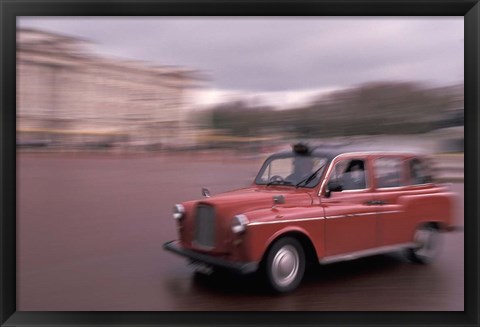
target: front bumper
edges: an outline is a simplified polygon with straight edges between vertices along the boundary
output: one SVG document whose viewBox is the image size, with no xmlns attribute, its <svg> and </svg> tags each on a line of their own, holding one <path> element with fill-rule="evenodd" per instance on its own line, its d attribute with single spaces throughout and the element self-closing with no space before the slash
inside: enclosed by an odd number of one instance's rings
<svg viewBox="0 0 480 327">
<path fill-rule="evenodd" d="M 172 241 L 164 243 L 163 248 L 166 250 L 185 257 L 193 261 L 197 262 L 201 262 L 214 267 L 218 267 L 222 268 L 238 273 L 242 274 L 246 274 L 255 272 L 258 268 L 258 263 L 254 262 L 237 262 L 229 261 L 187 249 L 180 246 L 178 241 Z"/>
</svg>

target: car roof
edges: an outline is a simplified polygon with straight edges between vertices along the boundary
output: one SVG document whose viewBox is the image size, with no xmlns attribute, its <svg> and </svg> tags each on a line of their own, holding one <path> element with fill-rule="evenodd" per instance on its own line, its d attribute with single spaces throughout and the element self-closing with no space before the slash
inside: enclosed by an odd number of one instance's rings
<svg viewBox="0 0 480 327">
<path fill-rule="evenodd" d="M 361 155 L 371 154 L 392 155 L 408 156 L 419 157 L 426 154 L 418 152 L 410 151 L 405 151 L 388 149 L 374 148 L 367 148 L 363 147 L 362 149 L 357 146 L 349 146 L 321 145 L 307 145 L 309 149 L 309 153 L 297 153 L 299 155 L 319 156 L 327 158 L 328 160 L 332 160 L 336 157 L 343 154 L 354 155 L 356 154 Z M 291 150 L 285 150 L 271 155 L 271 157 L 282 157 L 289 156 L 293 153 L 296 153 L 293 149 L 293 145 Z"/>
</svg>

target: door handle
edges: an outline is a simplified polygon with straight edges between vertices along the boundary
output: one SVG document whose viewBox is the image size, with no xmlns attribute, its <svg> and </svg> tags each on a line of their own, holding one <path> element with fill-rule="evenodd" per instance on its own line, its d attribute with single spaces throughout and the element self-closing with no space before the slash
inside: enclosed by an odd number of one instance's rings
<svg viewBox="0 0 480 327">
<path fill-rule="evenodd" d="M 383 205 L 387 203 L 387 202 L 380 200 L 373 200 L 365 202 L 366 205 Z"/>
</svg>

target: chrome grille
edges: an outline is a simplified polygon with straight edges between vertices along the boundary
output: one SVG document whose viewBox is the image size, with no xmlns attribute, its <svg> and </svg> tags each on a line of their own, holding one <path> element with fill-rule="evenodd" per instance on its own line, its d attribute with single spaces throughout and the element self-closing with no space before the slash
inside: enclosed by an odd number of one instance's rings
<svg viewBox="0 0 480 327">
<path fill-rule="evenodd" d="M 215 211 L 213 207 L 208 205 L 200 204 L 197 208 L 195 220 L 195 235 L 194 244 L 202 246 L 211 248 L 215 246 Z"/>
</svg>

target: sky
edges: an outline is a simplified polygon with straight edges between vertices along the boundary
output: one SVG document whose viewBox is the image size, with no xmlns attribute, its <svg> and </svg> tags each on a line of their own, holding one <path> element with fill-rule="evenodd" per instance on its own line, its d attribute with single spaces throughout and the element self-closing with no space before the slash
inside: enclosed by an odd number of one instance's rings
<svg viewBox="0 0 480 327">
<path fill-rule="evenodd" d="M 34 28 L 86 39 L 94 43 L 93 49 L 100 55 L 117 59 L 140 60 L 155 65 L 173 65 L 199 70 L 208 78 L 205 88 L 197 96 L 199 101 L 206 105 L 248 95 L 251 99 L 273 105 L 292 104 L 306 102 L 315 95 L 374 81 L 415 81 L 434 86 L 439 86 L 463 83 L 464 73 L 464 16 L 448 17 L 19 17 L 16 26 Z"/>
</svg>

